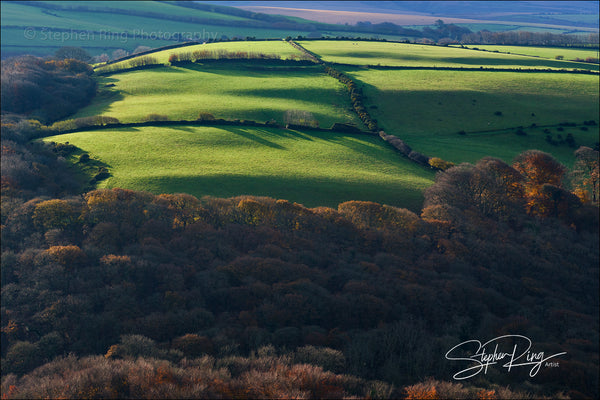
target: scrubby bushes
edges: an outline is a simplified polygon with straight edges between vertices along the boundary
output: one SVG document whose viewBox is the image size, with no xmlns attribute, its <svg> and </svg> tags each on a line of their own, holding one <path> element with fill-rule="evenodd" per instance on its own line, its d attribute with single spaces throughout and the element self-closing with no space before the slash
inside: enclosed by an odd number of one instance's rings
<svg viewBox="0 0 600 400">
<path fill-rule="evenodd" d="M 455 164 L 451 162 L 443 160 L 443 159 L 437 157 L 433 157 L 429 159 L 429 164 L 433 169 L 444 171 L 451 167 L 455 166 Z"/>
<path fill-rule="evenodd" d="M 312 113 L 304 110 L 288 110 L 284 113 L 283 120 L 286 125 L 293 125 L 301 127 L 305 126 L 309 127 L 318 128 L 320 123 L 317 121 Z"/>
<path fill-rule="evenodd" d="M 170 120 L 169 116 L 155 113 L 151 113 L 147 115 L 143 118 L 144 123 L 145 122 L 164 121 L 168 121 Z"/>
<path fill-rule="evenodd" d="M 199 121 L 215 121 L 216 118 L 215 118 L 213 114 L 206 112 L 200 112 L 197 119 Z"/>
<path fill-rule="evenodd" d="M 132 68 L 141 67 L 151 65 L 155 65 L 159 64 L 156 58 L 151 56 L 141 56 L 132 59 L 128 61 L 128 65 Z"/>
<path fill-rule="evenodd" d="M 224 49 L 218 49 L 216 50 L 197 50 L 193 51 L 172 53 L 169 57 L 169 63 L 173 64 L 184 63 L 197 62 L 205 60 L 281 60 L 281 56 L 279 54 L 258 52 L 236 51 L 228 51 Z M 294 55 L 296 54 L 288 56 L 287 60 L 294 61 L 302 61 L 311 60 L 311 58 L 304 55 Z"/>
<path fill-rule="evenodd" d="M 100 115 L 100 116 L 83 117 L 74 119 L 70 119 L 57 122 L 50 126 L 50 129 L 62 133 L 68 131 L 80 130 L 91 127 L 101 127 L 109 125 L 119 124 L 120 122 L 118 119 L 113 117 Z"/>
</svg>

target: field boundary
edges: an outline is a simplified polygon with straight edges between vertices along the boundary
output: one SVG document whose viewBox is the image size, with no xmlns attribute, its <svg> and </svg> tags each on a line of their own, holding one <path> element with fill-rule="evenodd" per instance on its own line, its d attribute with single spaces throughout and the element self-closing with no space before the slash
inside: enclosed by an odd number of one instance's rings
<svg viewBox="0 0 600 400">
<path fill-rule="evenodd" d="M 249 120 L 234 120 L 216 119 L 214 120 L 179 120 L 157 121 L 150 121 L 127 123 L 109 123 L 101 125 L 95 125 L 83 126 L 78 128 L 61 130 L 49 127 L 51 132 L 47 132 L 46 136 L 60 135 L 85 131 L 113 129 L 130 127 L 173 126 L 183 125 L 184 126 L 238 126 L 267 128 L 314 131 L 336 133 L 376 136 L 376 132 L 364 131 L 351 125 L 342 123 L 334 123 L 331 128 L 324 128 L 290 124 L 283 126 L 278 124 L 267 122 L 263 123 Z"/>
<path fill-rule="evenodd" d="M 332 66 L 336 64 L 326 62 L 320 59 L 316 54 L 309 51 L 300 45 L 291 40 L 287 42 L 315 60 L 324 68 L 326 73 L 346 86 L 349 92 L 352 105 L 354 110 L 362 121 L 369 129 L 371 134 L 379 136 L 385 142 L 390 145 L 401 154 L 413 162 L 420 166 L 433 169 L 438 169 L 430 164 L 430 160 L 438 157 L 431 157 L 415 151 L 394 135 L 388 135 L 382 130 L 380 130 L 376 120 L 371 117 L 363 103 L 362 88 L 359 88 L 354 80 L 347 75 Z M 400 146 L 394 145 L 398 142 L 402 142 Z"/>
<path fill-rule="evenodd" d="M 539 73 L 565 73 L 578 74 L 599 75 L 600 71 L 581 69 L 554 69 L 548 68 L 544 69 L 540 68 L 513 68 L 475 67 L 439 67 L 417 66 L 395 66 L 373 65 L 345 64 L 347 63 L 328 63 L 331 65 L 339 67 L 357 67 L 365 69 L 392 70 L 435 70 L 458 71 L 473 71 L 496 72 Z"/>
</svg>

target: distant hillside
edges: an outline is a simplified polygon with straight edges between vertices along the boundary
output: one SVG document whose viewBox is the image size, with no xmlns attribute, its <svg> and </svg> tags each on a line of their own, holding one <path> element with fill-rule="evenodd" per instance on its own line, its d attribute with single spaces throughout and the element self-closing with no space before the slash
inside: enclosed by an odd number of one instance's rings
<svg viewBox="0 0 600 400">
<path fill-rule="evenodd" d="M 225 39 L 253 37 L 262 38 L 278 38 L 290 35 L 305 35 L 316 30 L 319 24 L 291 19 L 287 17 L 262 14 L 216 5 L 208 5 L 190 2 L 130 1 L 89 1 L 71 2 L 49 1 L 2 1 L 1 8 L 2 57 L 24 54 L 42 56 L 52 54 L 62 46 L 82 47 L 92 55 L 106 54 L 109 58 L 118 58 L 142 48 L 153 48 L 191 40 L 208 41 Z"/>
<path fill-rule="evenodd" d="M 218 3 L 250 10 L 287 15 L 292 14 L 281 10 L 270 10 L 258 7 L 335 11 L 355 13 L 384 14 L 390 15 L 390 22 L 402 24 L 397 15 L 409 15 L 440 18 L 452 18 L 493 21 L 500 23 L 513 22 L 521 25 L 534 24 L 548 24 L 573 28 L 591 28 L 598 29 L 598 2 L 588 1 L 439 1 L 355 1 L 349 2 L 327 1 L 323 2 L 311 1 L 226 1 Z M 367 18 L 377 18 L 372 15 L 365 15 L 365 20 L 376 21 Z M 405 24 L 410 26 L 414 23 L 407 19 Z"/>
</svg>

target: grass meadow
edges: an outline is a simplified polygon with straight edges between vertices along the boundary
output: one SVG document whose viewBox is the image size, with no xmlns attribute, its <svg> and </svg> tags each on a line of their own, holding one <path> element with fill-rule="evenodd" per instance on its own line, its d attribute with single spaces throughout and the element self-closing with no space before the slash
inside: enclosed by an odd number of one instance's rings
<svg viewBox="0 0 600 400">
<path fill-rule="evenodd" d="M 341 202 L 349 200 L 367 200 L 419 210 L 422 202 L 422 191 L 433 183 L 434 173 L 415 164 L 402 157 L 377 137 L 320 132 L 305 132 L 290 130 L 235 127 L 174 127 L 123 128 L 74 133 L 46 138 L 45 141 L 68 142 L 89 153 L 92 158 L 100 160 L 109 167 L 113 176 L 101 183 L 101 187 L 121 187 L 158 193 L 186 192 L 199 197 L 206 195 L 228 197 L 245 194 L 287 199 L 309 206 L 336 206 Z"/>
<path fill-rule="evenodd" d="M 216 51 L 223 50 L 229 52 L 243 52 L 254 53 L 275 54 L 279 55 L 281 59 L 285 59 L 292 55 L 301 56 L 301 52 L 283 40 L 274 40 L 270 41 L 245 41 L 225 42 L 209 43 L 153 52 L 151 56 L 155 58 L 159 63 L 167 63 L 171 54 L 191 53 L 198 50 L 203 51 Z M 129 62 L 128 60 L 123 62 L 127 66 Z M 117 66 L 119 63 L 115 63 Z"/>
<path fill-rule="evenodd" d="M 572 160 L 572 148 L 553 146 L 545 142 L 543 128 L 524 137 L 514 135 L 514 128 L 535 125 L 556 125 L 563 122 L 575 122 L 579 124 L 587 120 L 598 120 L 599 76 L 568 74 L 462 71 L 432 71 L 428 70 L 392 71 L 354 69 L 346 68 L 348 75 L 363 83 L 366 105 L 372 115 L 386 132 L 403 138 L 416 150 L 457 162 L 466 161 L 472 162 L 488 154 L 508 159 L 526 149 L 537 148 L 554 154 L 563 161 Z M 591 146 L 598 141 L 597 128 L 591 127 L 586 131 L 570 128 L 578 143 Z M 560 134 L 566 138 L 567 128 L 561 132 L 551 128 L 555 138 Z M 463 129 L 468 134 L 464 136 L 456 134 Z"/>
<path fill-rule="evenodd" d="M 202 65 L 196 64 L 183 67 L 167 67 L 113 74 L 100 80 L 100 85 L 115 84 L 111 89 L 105 88 L 89 106 L 80 110 L 74 117 L 104 115 L 118 118 L 122 122 L 138 122 L 151 113 L 166 115 L 172 120 L 192 120 L 197 118 L 200 112 L 209 112 L 217 118 L 254 120 L 263 122 L 273 119 L 282 124 L 286 110 L 301 110 L 311 112 L 322 127 L 329 127 L 335 122 L 349 122 L 361 126 L 360 120 L 352 110 L 345 86 L 325 74 L 320 66 L 290 67 L 279 67 L 257 66 L 241 62 L 224 64 L 208 63 Z"/>
<path fill-rule="evenodd" d="M 576 58 L 585 59 L 589 57 L 593 57 L 598 58 L 598 48 L 583 49 L 556 47 L 517 46 L 494 45 L 466 45 L 471 49 L 475 47 L 482 50 L 492 51 L 497 51 L 501 53 L 508 53 L 518 55 L 522 55 L 553 59 L 558 56 L 563 56 L 565 60 L 575 60 Z"/>
<path fill-rule="evenodd" d="M 453 47 L 383 42 L 357 41 L 335 41 L 317 40 L 315 41 L 299 41 L 298 43 L 310 51 L 320 56 L 324 61 L 343 64 L 421 67 L 466 67 L 523 68 L 581 69 L 598 70 L 598 65 L 576 62 L 543 59 L 539 58 L 509 54 L 488 52 L 482 52 Z"/>
</svg>

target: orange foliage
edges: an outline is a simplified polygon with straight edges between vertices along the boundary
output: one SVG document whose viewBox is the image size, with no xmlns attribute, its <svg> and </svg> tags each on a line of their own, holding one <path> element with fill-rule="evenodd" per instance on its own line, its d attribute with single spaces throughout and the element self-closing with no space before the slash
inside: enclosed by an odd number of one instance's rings
<svg viewBox="0 0 600 400">
<path fill-rule="evenodd" d="M 482 389 L 477 393 L 477 397 L 478 399 L 487 400 L 491 400 L 496 399 L 496 395 L 495 390 L 486 390 Z"/>
<path fill-rule="evenodd" d="M 86 256 L 84 252 L 77 246 L 73 245 L 66 246 L 53 246 L 48 249 L 47 252 L 55 261 L 62 265 L 67 267 L 76 266 L 81 264 L 85 262 Z"/>
<path fill-rule="evenodd" d="M 18 391 L 16 386 L 14 385 L 10 385 L 9 388 L 8 392 L 2 394 L 2 399 L 6 399 L 13 398 L 13 396 L 15 396 Z"/>
<path fill-rule="evenodd" d="M 80 211 L 69 201 L 57 199 L 50 200 L 44 201 L 36 205 L 33 215 L 33 219 L 36 224 L 45 228 L 46 230 L 55 228 L 62 229 L 66 228 L 74 224 L 80 216 Z"/>
<path fill-rule="evenodd" d="M 426 383 L 421 383 L 405 387 L 404 389 L 406 393 L 405 399 L 416 399 L 420 400 L 431 399 L 439 399 L 434 383 L 428 382 Z"/>
</svg>

